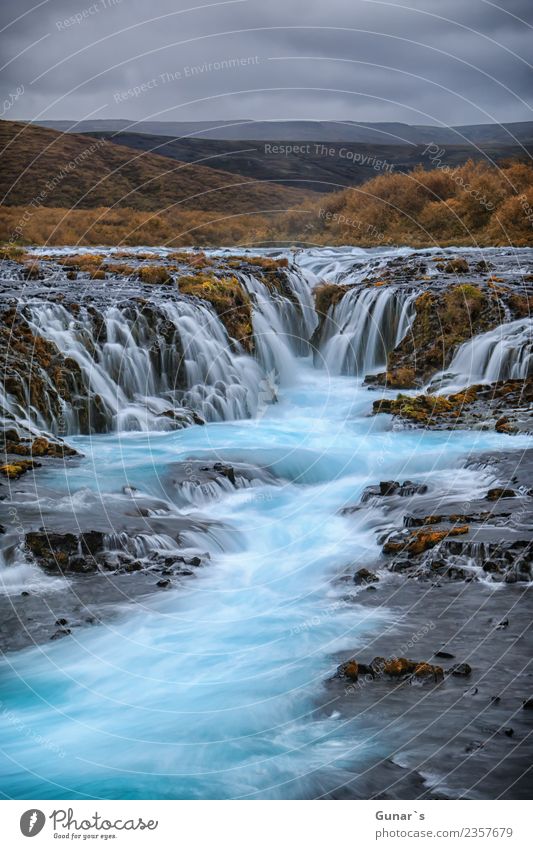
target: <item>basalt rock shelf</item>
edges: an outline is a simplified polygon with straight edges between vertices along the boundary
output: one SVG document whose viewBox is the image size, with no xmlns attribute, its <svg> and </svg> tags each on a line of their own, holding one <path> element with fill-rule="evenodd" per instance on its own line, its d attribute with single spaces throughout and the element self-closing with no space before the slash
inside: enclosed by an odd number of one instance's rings
<svg viewBox="0 0 533 849">
<path fill-rule="evenodd" d="M 531 488 L 531 250 L 437 251 L 335 249 L 187 252 L 139 249 L 5 251 L 0 271 L 3 454 L 0 470 L 0 637 L 4 654 L 1 700 L 10 720 L 35 733 L 12 735 L 7 722 L 0 730 L 2 791 L 16 798 L 83 798 L 464 797 L 527 796 L 530 743 L 533 496 Z"/>
</svg>

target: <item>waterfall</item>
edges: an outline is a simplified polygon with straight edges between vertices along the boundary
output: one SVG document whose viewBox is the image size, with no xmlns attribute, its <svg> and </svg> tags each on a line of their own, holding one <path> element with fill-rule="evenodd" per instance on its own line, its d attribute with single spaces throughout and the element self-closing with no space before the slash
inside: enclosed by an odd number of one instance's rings
<svg viewBox="0 0 533 849">
<path fill-rule="evenodd" d="M 328 310 L 321 336 L 320 347 L 320 357 L 329 371 L 335 374 L 353 374 L 361 376 L 385 367 L 388 353 L 396 347 L 405 335 L 414 317 L 414 302 L 418 293 L 393 287 L 378 288 L 351 288 L 337 304 Z"/>
<path fill-rule="evenodd" d="M 448 368 L 434 377 L 430 384 L 449 391 L 455 388 L 459 388 L 478 383 L 488 383 L 510 379 L 524 379 L 533 375 L 533 319 L 525 318 L 500 325 L 494 329 L 470 339 L 459 348 Z"/>
<path fill-rule="evenodd" d="M 280 381 L 290 382 L 295 373 L 295 357 L 309 354 L 309 339 L 317 322 L 309 284 L 296 270 L 286 270 L 272 288 L 251 274 L 238 275 L 251 300 L 255 356 L 248 355 L 237 340 L 231 339 L 223 323 L 209 303 L 198 298 L 157 292 L 157 300 L 134 299 L 112 304 L 107 292 L 78 304 L 32 298 L 18 310 L 35 339 L 50 342 L 60 361 L 47 369 L 37 357 L 32 357 L 30 372 L 18 376 L 25 384 L 14 399 L 7 392 L 0 402 L 7 420 L 63 436 L 75 433 L 170 430 L 193 422 L 198 415 L 205 421 L 223 421 L 254 417 L 265 400 L 265 385 L 272 383 L 271 401 L 276 398 L 275 385 Z M 37 376 L 43 388 L 39 404 L 34 404 L 32 384 Z"/>
<path fill-rule="evenodd" d="M 295 357 L 308 355 L 310 351 L 309 340 L 317 323 L 317 317 L 309 287 L 303 277 L 293 270 L 286 273 L 290 286 L 289 293 L 283 296 L 275 289 L 271 289 L 253 275 L 241 274 L 239 278 L 252 300 L 252 318 L 257 358 L 267 375 L 275 372 L 281 382 L 289 381 L 294 375 Z"/>
<path fill-rule="evenodd" d="M 210 422 L 253 415 L 256 408 L 261 371 L 257 363 L 242 353 L 234 353 L 225 328 L 206 303 L 177 300 L 146 306 L 131 304 L 106 307 L 100 312 L 83 307 L 76 317 L 60 304 L 38 304 L 29 306 L 29 323 L 33 332 L 53 342 L 65 357 L 71 358 L 79 367 L 85 392 L 92 408 L 92 428 L 99 430 L 168 430 L 182 422 L 189 408 Z M 68 433 L 86 430 L 74 404 L 64 403 L 64 430 Z M 57 429 L 57 423 L 51 422 L 52 430 Z"/>
</svg>

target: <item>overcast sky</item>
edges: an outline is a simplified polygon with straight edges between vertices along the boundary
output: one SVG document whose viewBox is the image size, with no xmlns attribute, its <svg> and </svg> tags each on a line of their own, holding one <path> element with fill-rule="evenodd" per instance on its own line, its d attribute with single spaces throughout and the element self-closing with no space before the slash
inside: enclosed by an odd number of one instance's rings
<svg viewBox="0 0 533 849">
<path fill-rule="evenodd" d="M 2 0 L 0 9 L 3 51 L 0 62 L 3 118 L 42 120 L 50 119 L 123 118 L 135 120 L 306 119 L 458 124 L 531 120 L 533 3 L 529 0 L 402 0 L 235 0 L 220 3 L 197 0 Z"/>
</svg>

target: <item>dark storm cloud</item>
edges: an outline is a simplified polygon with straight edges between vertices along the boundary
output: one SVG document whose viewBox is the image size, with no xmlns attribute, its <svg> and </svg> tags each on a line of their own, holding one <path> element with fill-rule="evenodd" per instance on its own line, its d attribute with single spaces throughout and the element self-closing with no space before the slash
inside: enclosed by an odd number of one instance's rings
<svg viewBox="0 0 533 849">
<path fill-rule="evenodd" d="M 46 0 L 37 4 L 24 0 L 6 0 L 1 9 L 4 48 L 1 97 L 25 88 L 3 117 L 36 119 L 100 117 L 171 120 L 216 120 L 234 118 L 310 118 L 456 124 L 495 121 L 530 120 L 532 10 L 530 0 L 508 0 L 500 5 L 482 0 L 382 0 L 253 0 L 209 4 L 204 0 L 73 0 Z"/>
</svg>

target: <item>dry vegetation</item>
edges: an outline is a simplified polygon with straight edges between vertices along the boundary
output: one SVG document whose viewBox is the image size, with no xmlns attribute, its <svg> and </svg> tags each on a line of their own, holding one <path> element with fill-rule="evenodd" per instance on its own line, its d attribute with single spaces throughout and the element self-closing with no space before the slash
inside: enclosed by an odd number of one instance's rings
<svg viewBox="0 0 533 849">
<path fill-rule="evenodd" d="M 320 203 L 307 204 L 305 208 L 293 210 L 278 218 L 268 234 L 273 238 L 300 238 L 312 243 L 369 245 L 408 244 L 416 247 L 428 245 L 495 245 L 510 244 L 522 246 L 533 243 L 533 167 L 520 163 L 508 163 L 505 167 L 497 168 L 483 164 L 469 162 L 452 172 L 435 170 L 427 171 L 420 167 L 407 174 L 385 174 L 377 177 L 365 184 L 323 197 Z"/>
<path fill-rule="evenodd" d="M 155 211 L 177 208 L 182 209 L 231 211 L 282 210 L 302 202 L 310 193 L 280 186 L 275 183 L 256 181 L 204 166 L 177 162 L 166 157 L 137 151 L 109 142 L 75 134 L 62 133 L 35 125 L 27 125 L 20 122 L 0 121 L 0 196 L 3 205 L 88 209 L 102 206 Z"/>
<path fill-rule="evenodd" d="M 275 243 L 372 245 L 405 244 L 417 247 L 439 245 L 528 245 L 533 243 L 533 168 L 525 163 L 507 162 L 498 168 L 471 162 L 453 170 L 417 168 L 409 173 L 384 173 L 362 185 L 319 197 L 279 186 L 249 181 L 207 167 L 180 164 L 150 153 L 132 157 L 132 150 L 109 143 L 101 146 L 66 175 L 39 203 L 31 203 L 44 185 L 96 141 L 88 138 L 9 122 L 0 122 L 0 141 L 11 142 L 1 155 L 3 192 L 7 193 L 0 215 L 0 241 L 29 244 L 216 246 L 224 244 L 257 245 Z M 15 133 L 22 129 L 22 135 L 14 141 Z"/>
<path fill-rule="evenodd" d="M 0 241 L 10 241 L 15 230 L 23 222 L 23 235 L 18 240 L 21 244 L 74 245 L 86 246 L 97 245 L 115 245 L 131 246 L 142 245 L 191 246 L 208 246 L 224 244 L 257 244 L 261 242 L 268 225 L 267 217 L 243 214 L 233 216 L 204 212 L 186 212 L 148 213 L 126 208 L 115 209 L 101 208 L 90 210 L 72 210 L 57 208 L 39 208 L 31 210 L 29 221 L 22 222 L 27 211 L 27 207 L 0 207 Z"/>
</svg>

